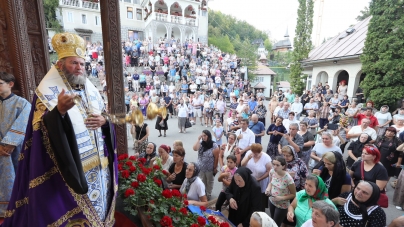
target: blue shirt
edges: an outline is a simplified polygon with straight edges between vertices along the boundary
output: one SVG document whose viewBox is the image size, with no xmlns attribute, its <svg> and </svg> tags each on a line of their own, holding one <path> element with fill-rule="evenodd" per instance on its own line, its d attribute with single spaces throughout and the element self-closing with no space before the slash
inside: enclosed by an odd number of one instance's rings
<svg viewBox="0 0 404 227">
<path fill-rule="evenodd" d="M 139 75 L 137 74 L 133 74 L 132 78 L 134 79 L 132 80 L 139 80 Z"/>
<path fill-rule="evenodd" d="M 140 82 L 146 82 L 146 77 L 143 73 L 142 76 L 141 74 L 139 78 Z"/>
<path fill-rule="evenodd" d="M 283 133 L 287 133 L 287 131 L 285 127 L 283 125 L 277 126 L 275 124 L 271 124 L 268 128 L 266 132 L 268 135 L 268 132 L 271 132 L 276 130 L 277 131 Z M 270 142 L 273 144 L 279 144 L 280 139 L 281 141 L 282 135 L 271 135 Z"/>
<path fill-rule="evenodd" d="M 253 111 L 257 105 L 257 102 L 255 101 L 249 101 L 248 104 L 251 112 L 252 111 Z"/>
<path fill-rule="evenodd" d="M 250 120 L 248 128 L 252 131 L 253 131 L 254 134 L 259 134 L 263 131 L 265 131 L 265 127 L 263 123 L 259 121 L 256 123 L 255 123 L 251 121 Z M 261 137 L 263 136 L 255 136 L 255 143 L 257 143 L 261 144 Z"/>
</svg>

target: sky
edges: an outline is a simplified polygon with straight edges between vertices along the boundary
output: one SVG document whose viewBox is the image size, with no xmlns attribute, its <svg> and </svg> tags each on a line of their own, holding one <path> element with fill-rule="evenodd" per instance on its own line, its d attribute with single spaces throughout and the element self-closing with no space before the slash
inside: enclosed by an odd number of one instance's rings
<svg viewBox="0 0 404 227">
<path fill-rule="evenodd" d="M 264 31 L 270 31 L 271 35 L 271 40 L 282 40 L 285 34 L 287 27 L 292 44 L 295 34 L 295 30 L 297 19 L 297 10 L 299 5 L 297 0 L 213 0 L 209 0 L 208 7 L 213 10 L 220 11 L 225 14 L 231 15 L 240 20 L 244 20 L 256 27 L 258 29 Z M 358 23 L 355 19 L 365 7 L 369 5 L 370 0 L 324 0 L 322 23 L 319 41 L 320 45 L 324 39 L 333 37 L 346 30 L 349 26 Z M 320 0 L 315 0 L 314 8 L 312 42 L 316 43 L 318 28 Z"/>
</svg>

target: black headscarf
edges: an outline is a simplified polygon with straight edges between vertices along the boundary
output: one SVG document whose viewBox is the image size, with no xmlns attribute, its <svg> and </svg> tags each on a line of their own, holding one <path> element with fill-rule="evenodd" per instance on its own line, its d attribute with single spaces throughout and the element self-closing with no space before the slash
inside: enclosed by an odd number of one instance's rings
<svg viewBox="0 0 404 227">
<path fill-rule="evenodd" d="M 372 194 L 369 199 L 365 202 L 359 202 L 355 197 L 354 192 L 352 192 L 352 200 L 359 206 L 362 216 L 362 222 L 365 223 L 365 227 L 368 226 L 367 223 L 369 216 L 368 218 L 368 213 L 367 208 L 371 206 L 378 205 L 378 201 L 380 197 L 380 190 L 378 186 L 375 183 L 367 181 L 365 182 L 369 183 L 372 187 Z M 357 187 L 356 185 L 355 189 Z"/>
<path fill-rule="evenodd" d="M 336 151 L 332 151 L 335 157 L 336 161 L 334 164 L 334 168 L 333 173 L 328 191 L 329 197 L 331 199 L 338 197 L 341 193 L 341 188 L 344 182 L 345 182 L 346 170 L 345 162 L 343 161 L 343 157 L 340 153 Z M 329 172 L 327 168 L 325 168 L 323 160 L 322 160 L 314 167 L 316 170 L 316 167 L 323 166 L 320 176 L 324 181 L 325 183 L 325 180 L 329 174 Z"/>
<path fill-rule="evenodd" d="M 213 143 L 211 132 L 208 130 L 203 130 L 203 133 L 208 137 L 206 141 L 203 141 L 202 139 L 200 151 L 199 152 L 201 153 L 206 151 L 212 148 L 214 141 Z"/>
<path fill-rule="evenodd" d="M 200 169 L 199 165 L 194 162 L 189 163 L 192 164 L 194 166 L 194 170 L 193 174 L 191 178 L 187 179 L 187 182 L 185 188 L 185 193 L 188 193 L 191 185 L 196 179 L 199 175 Z"/>
<path fill-rule="evenodd" d="M 362 151 L 365 145 L 368 144 L 371 139 L 372 139 L 371 136 L 366 133 L 361 133 L 358 137 L 358 139 L 350 144 L 348 148 L 348 150 L 352 150 L 352 152 L 356 157 L 360 157 L 362 153 Z M 362 134 L 367 134 L 368 136 L 368 138 L 363 144 L 360 140 L 360 138 Z M 347 166 L 350 167 L 354 162 L 354 160 L 349 156 L 348 155 L 347 162 Z"/>
<path fill-rule="evenodd" d="M 156 156 L 156 150 L 157 148 L 156 144 L 152 142 L 148 142 L 148 144 L 153 144 L 154 148 L 153 146 L 153 152 L 151 154 L 147 154 L 147 152 L 145 152 L 143 153 L 143 157 L 146 158 L 146 163 L 144 164 L 148 166 L 149 165 L 151 160 Z"/>
</svg>

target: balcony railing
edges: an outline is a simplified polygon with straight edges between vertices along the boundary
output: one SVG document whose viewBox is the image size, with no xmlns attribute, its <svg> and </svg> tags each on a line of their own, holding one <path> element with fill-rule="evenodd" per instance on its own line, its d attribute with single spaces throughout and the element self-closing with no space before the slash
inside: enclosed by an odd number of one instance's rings
<svg viewBox="0 0 404 227">
<path fill-rule="evenodd" d="M 155 14 L 156 16 L 156 20 L 161 21 L 167 21 L 168 14 L 167 16 L 167 14 L 159 13 L 156 12 Z"/>
<path fill-rule="evenodd" d="M 196 19 L 192 18 L 185 18 L 185 24 L 187 25 L 196 26 Z"/>
<path fill-rule="evenodd" d="M 94 2 L 90 1 L 82 0 L 60 0 L 59 4 L 61 5 L 68 6 L 76 7 L 81 8 L 95 10 L 99 10 L 99 3 Z"/>
</svg>

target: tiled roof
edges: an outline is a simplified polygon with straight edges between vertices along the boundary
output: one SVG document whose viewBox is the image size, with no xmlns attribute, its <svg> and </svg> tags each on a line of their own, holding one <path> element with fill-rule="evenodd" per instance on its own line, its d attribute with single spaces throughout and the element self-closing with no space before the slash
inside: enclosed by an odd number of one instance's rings
<svg viewBox="0 0 404 227">
<path fill-rule="evenodd" d="M 267 87 L 265 86 L 260 82 L 254 86 L 254 89 L 264 89 Z"/>
<path fill-rule="evenodd" d="M 254 73 L 254 74 L 259 75 L 275 75 L 277 74 L 268 67 L 262 64 L 258 63 L 257 69 Z"/>
<path fill-rule="evenodd" d="M 290 40 L 287 36 L 286 39 L 279 41 L 278 42 L 274 44 L 272 49 L 274 50 L 282 48 L 290 48 L 291 50 L 292 46 Z"/>
<path fill-rule="evenodd" d="M 348 36 L 346 30 L 341 32 L 341 33 L 312 50 L 309 54 L 309 57 L 302 62 L 310 62 L 322 60 L 340 58 L 345 57 L 356 56 L 362 54 L 367 34 L 368 26 L 371 17 L 369 17 L 364 20 L 358 23 L 352 27 L 356 30 Z"/>
</svg>

